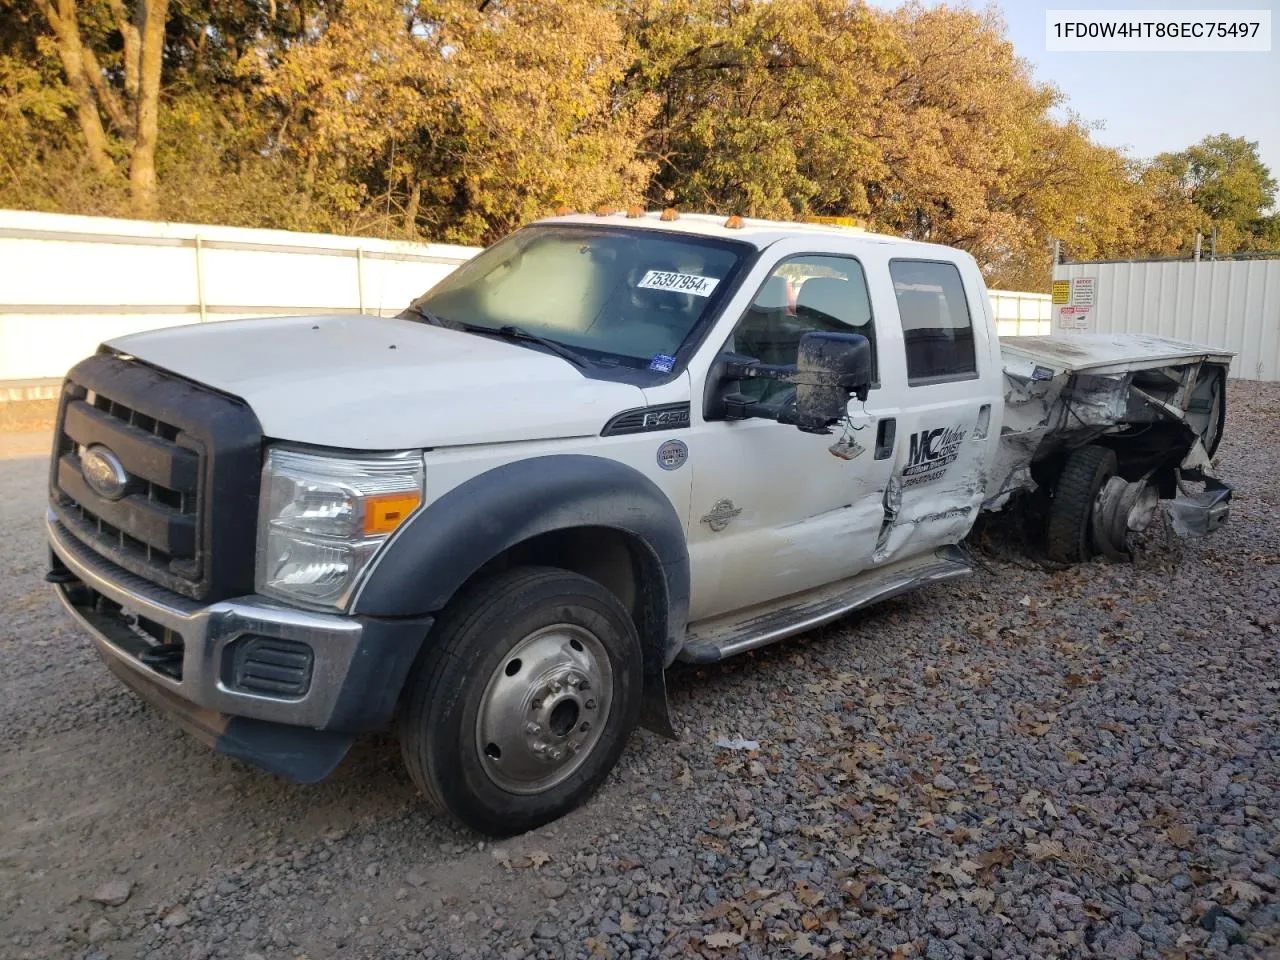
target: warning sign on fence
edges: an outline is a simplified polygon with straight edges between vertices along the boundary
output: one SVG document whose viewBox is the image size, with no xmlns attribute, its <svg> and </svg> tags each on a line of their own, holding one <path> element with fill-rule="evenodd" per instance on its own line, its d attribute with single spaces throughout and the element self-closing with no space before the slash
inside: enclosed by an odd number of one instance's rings
<svg viewBox="0 0 1280 960">
<path fill-rule="evenodd" d="M 1066 280 L 1057 280 L 1052 282 L 1051 293 L 1052 291 L 1051 302 L 1054 305 L 1068 304 L 1069 300 L 1070 282 Z"/>
<path fill-rule="evenodd" d="M 1076 277 L 1071 280 L 1070 301 L 1071 306 L 1089 308 L 1094 307 L 1096 277 Z"/>
</svg>

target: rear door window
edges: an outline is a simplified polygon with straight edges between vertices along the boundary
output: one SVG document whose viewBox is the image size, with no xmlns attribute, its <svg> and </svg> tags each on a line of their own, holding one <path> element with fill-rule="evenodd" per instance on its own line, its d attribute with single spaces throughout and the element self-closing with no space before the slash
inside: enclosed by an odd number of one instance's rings
<svg viewBox="0 0 1280 960">
<path fill-rule="evenodd" d="M 977 374 L 976 355 L 973 326 L 960 273 L 955 264 L 936 261 L 894 259 L 889 264 L 903 330 L 909 386 L 918 386 L 954 380 L 973 379 Z"/>
</svg>

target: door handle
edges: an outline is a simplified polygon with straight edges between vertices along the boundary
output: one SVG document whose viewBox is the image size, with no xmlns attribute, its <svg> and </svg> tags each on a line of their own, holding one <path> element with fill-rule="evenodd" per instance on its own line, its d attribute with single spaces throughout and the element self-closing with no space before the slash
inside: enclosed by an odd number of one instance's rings
<svg viewBox="0 0 1280 960">
<path fill-rule="evenodd" d="M 896 418 L 882 418 L 878 421 L 874 460 L 882 460 L 890 458 L 894 451 L 896 436 Z"/>
</svg>

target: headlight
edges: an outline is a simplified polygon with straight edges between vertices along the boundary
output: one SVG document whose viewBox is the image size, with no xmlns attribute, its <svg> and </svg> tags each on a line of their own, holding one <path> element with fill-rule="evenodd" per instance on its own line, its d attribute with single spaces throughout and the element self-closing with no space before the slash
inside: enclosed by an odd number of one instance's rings
<svg viewBox="0 0 1280 960">
<path fill-rule="evenodd" d="M 383 458 L 353 458 L 302 453 L 290 450 L 270 449 L 263 472 L 257 546 L 256 580 L 258 593 L 308 605 L 344 608 L 363 570 L 392 532 L 419 507 L 423 499 L 424 469 L 420 453 Z"/>
</svg>

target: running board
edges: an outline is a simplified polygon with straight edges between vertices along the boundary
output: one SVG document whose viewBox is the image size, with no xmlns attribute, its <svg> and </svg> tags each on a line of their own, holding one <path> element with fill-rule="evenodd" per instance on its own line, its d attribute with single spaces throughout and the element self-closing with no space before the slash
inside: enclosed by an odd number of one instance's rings
<svg viewBox="0 0 1280 960">
<path fill-rule="evenodd" d="M 714 663 L 743 652 L 758 648 L 831 622 L 857 609 L 898 595 L 925 584 L 943 581 L 968 574 L 972 568 L 963 552 L 951 545 L 930 553 L 881 568 L 870 569 L 854 577 L 810 591 L 755 606 L 731 615 L 692 624 L 678 659 L 692 663 Z"/>
</svg>

